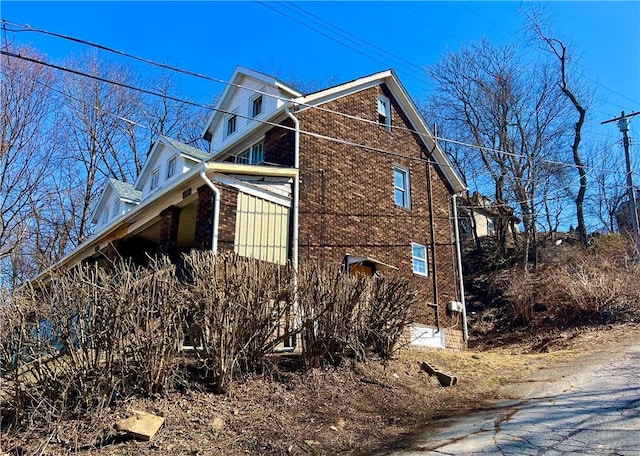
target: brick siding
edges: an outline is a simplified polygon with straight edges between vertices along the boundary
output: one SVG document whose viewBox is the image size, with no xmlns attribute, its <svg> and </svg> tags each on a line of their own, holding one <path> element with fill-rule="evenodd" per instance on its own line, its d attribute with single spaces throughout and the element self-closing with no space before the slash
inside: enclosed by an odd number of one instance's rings
<svg viewBox="0 0 640 456">
<path fill-rule="evenodd" d="M 396 127 L 413 128 L 389 91 L 382 85 L 361 91 L 324 104 L 324 108 L 377 122 L 377 96 L 382 93 L 391 100 L 392 124 L 395 128 L 390 131 L 376 123 L 365 123 L 323 110 L 305 109 L 296 113 L 302 131 L 309 131 L 393 153 L 389 154 L 300 134 L 300 259 L 324 259 L 341 263 L 347 253 L 359 256 L 368 256 L 398 268 L 398 274 L 410 278 L 419 290 L 418 302 L 415 308 L 415 321 L 461 331 L 460 317 L 447 315 L 446 302 L 458 299 L 455 256 L 452 222 L 451 190 L 438 169 L 431 164 L 435 249 L 437 265 L 438 313 L 430 303 L 434 303 L 433 264 L 426 163 L 410 158 L 425 158 L 430 153 L 418 135 Z M 265 148 L 269 161 L 290 165 L 293 161 L 293 133 L 276 127 L 266 135 Z M 411 210 L 395 206 L 394 199 L 393 167 L 397 165 L 410 170 Z M 429 277 L 415 276 L 412 269 L 411 246 L 412 241 L 426 246 L 429 258 Z"/>
</svg>

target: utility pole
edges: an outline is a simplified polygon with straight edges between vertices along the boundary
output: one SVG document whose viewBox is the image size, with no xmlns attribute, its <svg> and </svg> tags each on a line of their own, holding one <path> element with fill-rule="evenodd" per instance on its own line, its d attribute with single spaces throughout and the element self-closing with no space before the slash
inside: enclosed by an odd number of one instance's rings
<svg viewBox="0 0 640 456">
<path fill-rule="evenodd" d="M 629 197 L 630 218 L 634 234 L 635 243 L 637 254 L 640 254 L 640 235 L 636 196 L 636 192 L 633 184 L 633 180 L 629 147 L 629 141 L 628 132 L 631 117 L 640 114 L 640 112 L 634 112 L 627 115 L 626 116 L 623 110 L 620 117 L 601 122 L 603 124 L 617 121 L 618 126 L 623 135 L 623 142 L 625 153 L 626 162 L 627 182 Z"/>
</svg>

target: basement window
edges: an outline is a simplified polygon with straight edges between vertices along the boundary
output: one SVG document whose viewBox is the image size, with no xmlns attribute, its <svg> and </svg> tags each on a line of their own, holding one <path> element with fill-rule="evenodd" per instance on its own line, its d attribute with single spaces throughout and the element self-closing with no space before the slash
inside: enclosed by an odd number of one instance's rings
<svg viewBox="0 0 640 456">
<path fill-rule="evenodd" d="M 419 275 L 428 276 L 427 255 L 427 250 L 425 246 L 417 243 L 412 243 L 412 263 L 413 273 Z"/>
</svg>

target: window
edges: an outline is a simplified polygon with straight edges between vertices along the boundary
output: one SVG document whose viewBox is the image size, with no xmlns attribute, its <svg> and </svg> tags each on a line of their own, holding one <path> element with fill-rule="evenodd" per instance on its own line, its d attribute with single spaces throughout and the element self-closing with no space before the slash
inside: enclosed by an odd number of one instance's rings
<svg viewBox="0 0 640 456">
<path fill-rule="evenodd" d="M 253 165 L 260 164 L 264 162 L 264 142 L 262 141 L 255 144 L 251 147 L 247 149 L 240 154 L 235 157 L 235 163 L 244 164 L 249 164 Z"/>
<path fill-rule="evenodd" d="M 385 126 L 388 131 L 391 131 L 391 121 L 390 100 L 386 97 L 379 95 L 377 104 L 378 108 L 378 122 L 383 126 Z"/>
<path fill-rule="evenodd" d="M 106 224 L 108 222 L 109 216 L 109 208 L 110 207 L 106 206 L 102 216 L 102 224 Z"/>
<path fill-rule="evenodd" d="M 427 250 L 425 246 L 416 243 L 412 243 L 412 267 L 415 274 L 427 276 L 428 275 L 427 258 Z"/>
<path fill-rule="evenodd" d="M 262 113 L 262 95 L 257 96 L 259 97 L 254 98 L 251 102 L 251 117 L 255 117 Z"/>
<path fill-rule="evenodd" d="M 394 200 L 396 205 L 406 209 L 410 209 L 410 191 L 409 174 L 409 170 L 404 168 L 394 167 Z"/>
<path fill-rule="evenodd" d="M 227 118 L 226 129 L 226 136 L 228 136 L 232 134 L 236 131 L 237 119 L 237 115 L 234 114 Z"/>
<path fill-rule="evenodd" d="M 120 215 L 120 201 L 116 200 L 113 204 L 113 217 L 116 218 Z"/>
<path fill-rule="evenodd" d="M 177 161 L 176 157 L 173 157 L 169 159 L 167 163 L 166 178 L 167 179 L 171 178 L 175 173 L 176 169 L 176 165 Z"/>
<path fill-rule="evenodd" d="M 489 218 L 487 218 L 487 234 L 490 235 L 494 235 L 495 233 L 495 225 L 493 219 Z"/>
<path fill-rule="evenodd" d="M 160 174 L 159 169 L 155 169 L 152 173 L 151 175 L 150 182 L 150 190 L 153 190 L 158 187 L 159 183 L 159 176 Z"/>
</svg>

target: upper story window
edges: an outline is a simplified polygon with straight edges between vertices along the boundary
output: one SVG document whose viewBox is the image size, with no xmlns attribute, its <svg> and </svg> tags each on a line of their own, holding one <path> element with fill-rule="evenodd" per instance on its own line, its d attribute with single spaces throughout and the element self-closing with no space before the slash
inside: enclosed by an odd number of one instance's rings
<svg viewBox="0 0 640 456">
<path fill-rule="evenodd" d="M 116 200 L 113 204 L 113 217 L 116 218 L 120 215 L 120 201 Z"/>
<path fill-rule="evenodd" d="M 263 105 L 263 99 L 262 95 L 260 95 L 252 99 L 251 104 L 251 117 L 256 117 L 260 114 L 262 113 Z"/>
<path fill-rule="evenodd" d="M 427 276 L 428 275 L 427 254 L 427 250 L 425 246 L 417 243 L 412 243 L 412 269 L 415 274 Z"/>
<path fill-rule="evenodd" d="M 378 95 L 377 105 L 378 117 L 378 122 L 383 126 L 389 131 L 391 131 L 391 120 L 390 99 L 382 95 Z"/>
<path fill-rule="evenodd" d="M 394 201 L 396 205 L 409 210 L 411 208 L 410 195 L 410 179 L 409 170 L 401 167 L 394 167 Z"/>
<path fill-rule="evenodd" d="M 110 207 L 106 206 L 104 211 L 102 215 L 102 223 L 103 225 L 107 223 L 109 219 L 109 208 Z"/>
<path fill-rule="evenodd" d="M 173 157 L 168 160 L 167 164 L 166 173 L 166 179 L 170 178 L 175 174 L 177 161 L 176 157 Z"/>
<path fill-rule="evenodd" d="M 160 170 L 157 168 L 151 173 L 150 182 L 150 190 L 153 190 L 158 187 L 159 183 Z"/>
<path fill-rule="evenodd" d="M 244 151 L 240 154 L 235 157 L 235 163 L 248 164 L 256 165 L 264 162 L 264 141 L 260 141 Z"/>
<path fill-rule="evenodd" d="M 233 114 L 228 117 L 226 123 L 225 135 L 228 136 L 232 135 L 236 130 L 237 124 L 237 115 Z"/>
</svg>

